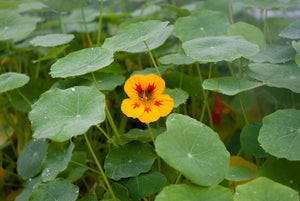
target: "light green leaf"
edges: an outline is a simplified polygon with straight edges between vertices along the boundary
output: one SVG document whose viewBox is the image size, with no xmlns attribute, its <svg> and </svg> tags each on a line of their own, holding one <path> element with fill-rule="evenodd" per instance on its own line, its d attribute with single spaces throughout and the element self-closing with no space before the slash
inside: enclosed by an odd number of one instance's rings
<svg viewBox="0 0 300 201">
<path fill-rule="evenodd" d="M 300 41 L 296 42 L 297 41 L 292 41 L 292 45 L 294 49 L 295 49 L 297 53 L 295 57 L 295 62 L 299 68 L 300 66 Z"/>
<path fill-rule="evenodd" d="M 245 5 L 251 7 L 255 8 L 259 8 L 267 10 L 269 10 L 277 8 L 286 8 L 294 6 L 293 1 L 289 1 L 271 0 L 245 0 Z"/>
<path fill-rule="evenodd" d="M 4 73 L 0 75 L 0 93 L 1 93 L 17 88 L 24 86 L 29 80 L 29 78 L 27 75 L 19 73 L 11 72 L 7 72 L 9 73 Z"/>
<path fill-rule="evenodd" d="M 231 193 L 229 189 L 221 186 L 215 186 L 207 188 L 205 188 L 190 184 L 184 184 L 174 185 L 174 184 L 164 188 L 155 199 L 157 201 L 181 201 L 185 200 L 190 201 L 197 201 L 201 200 L 206 201 L 233 201 L 233 198 Z"/>
<path fill-rule="evenodd" d="M 227 35 L 227 30 L 230 24 L 228 19 L 227 18 L 223 13 L 209 10 L 203 10 L 205 9 L 201 10 L 197 10 L 192 13 L 192 15 L 186 17 L 182 17 L 177 19 L 174 25 L 174 35 L 177 37 L 183 42 L 189 41 L 197 38 L 204 37 L 216 36 Z"/>
<path fill-rule="evenodd" d="M 282 64 L 268 64 L 265 63 L 261 64 L 250 64 L 249 66 L 249 70 L 248 75 L 253 78 L 261 81 L 265 83 L 266 85 L 274 87 L 290 89 L 296 93 L 300 93 L 300 68 L 296 65 L 292 63 Z"/>
<path fill-rule="evenodd" d="M 191 64 L 196 62 L 197 61 L 192 58 L 187 56 L 186 55 L 186 54 L 182 52 L 178 53 L 167 55 L 164 56 L 159 58 L 159 62 L 163 64 L 173 64 L 177 65 L 186 64 Z"/>
<path fill-rule="evenodd" d="M 150 67 L 148 68 L 143 69 L 145 70 L 134 71 L 131 75 L 131 76 L 134 75 L 138 74 L 147 75 L 153 73 L 151 74 L 155 74 L 158 75 L 156 69 L 154 67 Z M 168 70 L 172 70 L 176 67 L 172 65 L 166 65 L 168 66 L 160 65 L 162 66 L 158 66 L 158 69 L 161 75 Z"/>
<path fill-rule="evenodd" d="M 184 42 L 182 46 L 185 51 L 187 55 L 201 62 L 216 62 L 224 60 L 225 61 L 232 61 L 238 58 L 243 57 L 248 57 L 253 56 L 259 52 L 259 46 L 247 41 L 241 36 L 219 36 L 217 37 L 210 37 L 198 38 L 190 41 Z"/>
<path fill-rule="evenodd" d="M 295 57 L 296 52 L 295 51 L 291 46 L 292 45 L 281 45 L 271 44 L 273 45 L 268 45 L 260 50 L 259 53 L 249 59 L 257 63 L 262 63 L 266 62 L 275 63 L 283 63 L 287 62 L 291 60 Z"/>
<path fill-rule="evenodd" d="M 254 44 L 256 44 L 260 46 L 261 47 L 265 47 L 266 44 L 263 32 L 257 27 L 253 25 L 243 22 L 238 22 L 231 25 L 230 26 L 228 30 L 228 35 L 233 36 L 241 35 L 242 36 L 248 41 Z"/>
<path fill-rule="evenodd" d="M 248 180 L 254 177 L 255 177 L 255 172 L 252 170 L 246 167 L 242 166 L 230 166 L 228 173 L 226 175 L 225 179 L 232 181 L 243 181 Z"/>
<path fill-rule="evenodd" d="M 65 17 L 62 19 L 64 23 L 84 23 L 82 15 L 82 9 L 76 9 L 75 11 L 74 9 L 70 15 Z M 85 23 L 87 23 L 92 22 L 98 15 L 99 17 L 99 10 L 94 8 L 89 7 L 85 7 L 84 9 Z"/>
<path fill-rule="evenodd" d="M 264 85 L 264 83 L 251 81 L 244 78 L 228 77 L 221 77 L 219 78 L 213 78 L 204 80 L 203 85 L 202 85 L 204 89 L 209 90 L 227 95 L 235 95 L 241 92 L 250 90 L 260 86 Z"/>
<path fill-rule="evenodd" d="M 264 177 L 260 177 L 248 183 L 240 185 L 237 186 L 235 195 L 234 196 L 234 200 L 237 201 L 273 201 L 277 200 L 284 201 L 299 201 L 298 192 L 288 187 Z"/>
<path fill-rule="evenodd" d="M 73 34 L 48 34 L 43 36 L 38 36 L 32 39 L 30 42 L 33 46 L 49 47 L 53 47 L 61 45 L 68 43 L 75 38 Z"/>
<path fill-rule="evenodd" d="M 185 91 L 179 88 L 171 89 L 166 88 L 163 93 L 166 94 L 170 95 L 171 99 L 172 97 L 174 101 L 174 108 L 178 107 L 181 104 L 185 103 L 189 97 L 189 94 Z"/>
<path fill-rule="evenodd" d="M 67 168 L 68 164 L 71 159 L 72 155 L 72 152 L 74 148 L 74 144 L 72 142 L 68 144 L 63 143 L 51 142 L 48 149 L 47 154 L 43 162 L 43 168 L 44 168 L 41 175 L 42 175 L 42 180 L 43 182 L 48 181 L 55 179 L 58 174 Z"/>
<path fill-rule="evenodd" d="M 179 114 L 171 114 L 167 119 L 166 126 L 167 124 L 167 131 L 156 138 L 156 151 L 161 158 L 168 164 L 182 173 L 187 178 L 191 180 L 195 183 L 204 186 L 210 186 L 218 184 L 224 179 L 229 167 L 229 159 L 230 155 L 218 135 L 218 134 L 205 125 L 187 116 Z"/>
<path fill-rule="evenodd" d="M 52 47 L 50 51 L 44 56 L 41 57 L 36 60 L 31 61 L 34 63 L 35 63 L 39 62 L 44 61 L 55 58 L 58 58 L 59 54 L 60 54 L 70 45 L 61 45 L 63 46 Z"/>
<path fill-rule="evenodd" d="M 50 73 L 52 77 L 61 77 L 63 78 L 77 75 L 81 75 L 98 70 L 106 66 L 107 66 L 113 62 L 113 52 L 107 49 L 97 47 L 95 48 L 90 48 L 84 49 L 70 53 L 65 57 L 60 59 L 54 63 L 51 67 L 51 71 Z"/>
<path fill-rule="evenodd" d="M 62 12 L 66 11 L 70 11 L 74 9 L 84 7 L 87 3 L 87 1 L 85 0 L 67 0 L 69 1 L 61 0 L 38 0 L 43 3 L 49 7 L 57 11 Z"/>
<path fill-rule="evenodd" d="M 33 189 L 35 185 L 41 182 L 41 177 L 40 175 L 34 178 L 29 178 L 26 182 L 26 184 L 21 194 L 20 194 L 16 197 L 15 201 L 28 201 L 30 196 L 32 193 Z"/>
<path fill-rule="evenodd" d="M 114 90 L 117 86 L 121 86 L 124 82 L 125 81 L 125 77 L 122 75 L 116 75 L 111 73 L 107 73 L 95 72 L 94 75 L 97 83 L 100 90 L 105 90 L 110 91 Z M 94 86 L 94 81 L 92 75 L 90 74 L 88 74 L 82 77 L 85 78 L 91 81 Z"/>
<path fill-rule="evenodd" d="M 246 124 L 242 131 L 240 135 L 240 142 L 241 146 L 245 152 L 254 156 L 258 158 L 262 158 L 267 156 L 267 154 L 261 147 L 258 141 L 259 131 L 262 125 L 259 123 L 254 123 L 252 124 Z"/>
<path fill-rule="evenodd" d="M 111 151 L 107 156 L 105 160 L 104 167 L 106 171 L 107 176 L 115 180 L 118 180 L 122 178 L 133 177 L 137 176 L 141 173 L 149 171 L 156 158 L 156 155 L 152 147 L 148 144 L 144 144 L 140 142 L 135 141 L 128 144 L 119 147 Z"/>
<path fill-rule="evenodd" d="M 44 139 L 40 139 L 38 140 L 34 139 L 30 141 L 24 146 L 24 147 L 21 152 L 17 162 L 17 169 L 18 173 L 23 179 L 27 179 L 35 176 L 39 173 L 41 169 L 41 165 L 44 158 L 47 153 L 48 143 Z"/>
<path fill-rule="evenodd" d="M 136 10 L 130 14 L 131 16 L 136 18 L 141 17 L 146 17 L 160 10 L 161 9 L 160 6 L 153 4 L 151 4 L 149 5 Z M 141 12 L 142 14 L 140 17 Z"/>
<path fill-rule="evenodd" d="M 83 176 L 84 172 L 87 170 L 86 168 L 72 162 L 70 162 L 65 170 L 59 174 L 59 176 L 70 182 L 74 182 Z M 81 164 L 86 165 L 87 157 L 87 156 L 86 152 L 80 151 L 77 151 L 73 152 L 71 160 L 73 161 Z"/>
<path fill-rule="evenodd" d="M 39 100 L 33 105 L 32 110 L 29 114 L 29 119 L 31 120 L 33 132 L 33 137 L 38 138 L 49 138 L 55 141 L 61 142 L 69 139 L 73 136 L 82 134 L 88 130 L 90 126 L 103 122 L 105 118 L 104 106 L 105 108 L 105 96 L 94 87 L 88 87 L 80 86 L 63 90 L 57 89 L 53 89 L 42 94 Z"/>
<path fill-rule="evenodd" d="M 152 50 L 162 45 L 167 39 L 171 34 L 173 30 L 173 25 L 169 25 L 159 32 L 155 34 L 151 37 L 149 38 L 145 41 L 147 44 L 150 50 Z M 141 42 L 136 45 L 123 50 L 126 52 L 135 53 L 141 52 L 145 52 L 148 51 L 144 42 Z"/>
<path fill-rule="evenodd" d="M 43 200 L 52 201 L 74 201 L 76 200 L 78 196 L 79 188 L 76 186 L 63 180 L 57 179 L 53 180 L 45 183 L 43 183 L 34 188 L 33 192 L 28 200 L 33 201 L 39 201 Z"/>
<path fill-rule="evenodd" d="M 166 177 L 162 174 L 158 172 L 151 172 L 146 174 L 142 174 L 136 177 L 132 177 L 121 181 L 121 184 L 125 186 L 129 191 L 130 197 L 135 201 L 137 201 L 141 199 L 151 195 L 158 192 L 165 186 L 167 181 Z"/>
<path fill-rule="evenodd" d="M 102 47 L 105 48 L 115 51 L 125 50 L 130 47 L 137 45 L 139 43 L 144 41 L 148 39 L 154 35 L 162 31 L 168 24 L 168 22 L 161 22 L 157 20 L 151 20 L 147 21 L 141 21 L 137 23 L 131 23 L 126 26 L 122 26 L 122 27 L 117 34 L 110 38 L 107 38 L 104 43 Z"/>
<path fill-rule="evenodd" d="M 280 32 L 279 36 L 290 39 L 300 39 L 300 20 L 297 20 L 293 22 L 288 26 Z"/>
<path fill-rule="evenodd" d="M 299 122 L 300 116 L 300 111 L 295 109 L 286 109 L 284 110 L 278 110 L 271 114 L 264 117 L 263 121 L 263 125 L 260 131 L 258 139 L 262 146 L 262 148 L 272 155 L 281 158 L 285 158 L 292 161 L 296 160 L 300 160 L 300 120 Z"/>
<path fill-rule="evenodd" d="M 259 167 L 257 174 L 257 176 L 261 176 L 269 178 L 276 182 L 277 182 L 290 187 L 298 191 L 299 193 L 300 189 L 300 176 L 299 172 L 300 166 L 300 161 L 289 161 L 285 159 L 280 159 L 273 157 L 268 157 L 261 167 Z"/>
<path fill-rule="evenodd" d="M 33 11 L 31 12 L 37 11 L 46 10 L 49 8 L 46 5 L 40 2 L 32 1 L 33 2 L 28 2 L 20 4 L 18 7 L 18 8 L 17 12 L 21 13 L 22 12 L 28 12 Z"/>
<path fill-rule="evenodd" d="M 23 38 L 30 34 L 36 27 L 36 20 L 33 20 L 35 19 L 24 16 L 22 16 L 18 14 L 13 11 L 5 10 L 0 10 L 0 41 L 3 40 L 18 39 Z"/>
</svg>

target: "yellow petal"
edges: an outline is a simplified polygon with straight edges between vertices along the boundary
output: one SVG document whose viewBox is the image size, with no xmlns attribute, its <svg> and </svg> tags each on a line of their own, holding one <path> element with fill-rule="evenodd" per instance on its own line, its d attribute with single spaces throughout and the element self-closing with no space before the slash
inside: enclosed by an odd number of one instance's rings
<svg viewBox="0 0 300 201">
<path fill-rule="evenodd" d="M 141 89 L 142 91 L 142 84 L 145 77 L 144 75 L 133 75 L 126 81 L 124 86 L 124 90 L 129 97 L 134 99 L 138 99 L 139 97 L 139 93 Z"/>
<path fill-rule="evenodd" d="M 160 118 L 160 114 L 158 109 L 157 107 L 153 107 L 153 105 L 150 105 L 150 104 L 146 106 L 145 107 L 144 111 L 142 115 L 138 117 L 139 120 L 144 123 L 148 123 L 156 121 Z"/>
<path fill-rule="evenodd" d="M 169 95 L 163 94 L 164 95 L 160 95 L 159 97 L 155 99 L 153 103 L 153 107 L 158 109 L 159 113 L 161 117 L 167 116 L 173 109 L 174 105 L 174 101 Z"/>
<path fill-rule="evenodd" d="M 145 109 L 145 108 L 138 100 L 130 99 L 128 98 L 123 100 L 121 105 L 121 109 L 124 114 L 129 117 L 136 118 L 140 116 L 141 116 Z"/>
<path fill-rule="evenodd" d="M 161 95 L 163 92 L 165 88 L 165 81 L 160 77 L 154 74 L 150 74 L 146 75 L 142 81 L 143 81 L 142 85 L 142 89 L 145 91 L 146 90 L 151 90 L 152 92 L 152 98 L 155 98 Z"/>
</svg>

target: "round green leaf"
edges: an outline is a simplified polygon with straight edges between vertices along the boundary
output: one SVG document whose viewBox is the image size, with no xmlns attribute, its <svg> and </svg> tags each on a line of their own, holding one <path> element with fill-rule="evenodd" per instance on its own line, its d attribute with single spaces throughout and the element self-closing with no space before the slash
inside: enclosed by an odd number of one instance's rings
<svg viewBox="0 0 300 201">
<path fill-rule="evenodd" d="M 202 85 L 204 89 L 209 90 L 227 95 L 235 95 L 241 92 L 250 90 L 260 86 L 264 85 L 264 83 L 251 81 L 244 78 L 228 77 L 219 77 L 221 78 L 216 78 L 208 79 L 204 80 L 203 85 Z"/>
<path fill-rule="evenodd" d="M 294 189 L 300 192 L 300 176 L 299 172 L 300 168 L 300 161 L 289 161 L 285 159 L 280 159 L 273 157 L 268 157 L 261 167 L 259 167 L 257 174 L 257 176 L 261 176 L 269 178 L 276 182 L 280 183 L 284 185 L 289 186 Z"/>
<path fill-rule="evenodd" d="M 259 131 L 262 125 L 259 123 L 254 123 L 252 124 L 246 124 L 242 131 L 240 135 L 240 140 L 241 146 L 245 152 L 254 156 L 258 158 L 266 157 L 267 155 L 267 154 L 261 147 L 258 141 Z"/>
<path fill-rule="evenodd" d="M 257 63 L 253 64 L 249 64 L 249 71 L 248 75 L 253 78 L 261 81 L 265 83 L 266 85 L 274 87 L 290 89 L 296 93 L 300 93 L 300 68 L 296 65 L 292 63 L 284 64 L 269 64 L 265 63 L 261 64 L 255 64 Z"/>
<path fill-rule="evenodd" d="M 78 201 L 98 201 L 97 196 L 94 194 L 85 194 L 85 196 L 77 200 Z"/>
<path fill-rule="evenodd" d="M 72 142 L 68 144 L 63 143 L 51 142 L 48 149 L 47 155 L 45 158 L 43 162 L 43 168 L 44 168 L 41 175 L 42 175 L 42 180 L 43 182 L 48 181 L 55 179 L 59 172 L 61 172 L 67 168 L 68 164 L 71 159 L 72 155 L 72 152 L 74 148 L 74 144 Z"/>
<path fill-rule="evenodd" d="M 192 58 L 185 55 L 185 53 L 181 52 L 182 53 L 178 53 L 167 55 L 164 56 L 159 58 L 159 62 L 163 64 L 173 64 L 177 65 L 186 64 L 191 64 L 196 62 L 196 60 L 192 59 Z"/>
<path fill-rule="evenodd" d="M 68 43 L 75 38 L 73 34 L 48 34 L 43 36 L 38 36 L 31 40 L 30 43 L 34 46 L 51 47 L 53 47 L 61 45 Z"/>
<path fill-rule="evenodd" d="M 97 83 L 100 90 L 105 90 L 110 91 L 114 90 L 117 86 L 121 86 L 124 82 L 125 81 L 125 77 L 121 75 L 116 75 L 111 73 L 107 73 L 95 72 L 94 75 Z M 83 77 L 91 81 L 94 86 L 94 83 L 93 76 L 90 74 L 88 74 Z"/>
<path fill-rule="evenodd" d="M 230 155 L 217 134 L 207 126 L 187 116 L 176 114 L 171 114 L 167 119 L 166 126 L 167 124 L 167 131 L 156 138 L 156 150 L 159 156 L 168 164 L 182 173 L 187 178 L 200 185 L 207 186 L 215 185 L 219 183 L 224 179 L 229 167 L 229 159 Z"/>
<path fill-rule="evenodd" d="M 256 44 L 260 46 L 261 47 L 265 47 L 266 44 L 263 32 L 257 27 L 253 25 L 243 22 L 238 22 L 231 25 L 230 26 L 228 30 L 228 35 L 233 36 L 239 35 L 243 36 L 246 40 L 254 44 Z"/>
<path fill-rule="evenodd" d="M 44 158 L 47 152 L 48 144 L 44 139 L 38 139 L 40 140 L 32 139 L 34 140 L 29 141 L 24 147 L 21 152 L 17 162 L 17 169 L 18 173 L 23 179 L 27 179 L 31 177 L 33 177 L 39 173 L 41 169 L 41 165 Z"/>
<path fill-rule="evenodd" d="M 24 16 L 22 16 L 12 11 L 8 10 L 0 10 L 0 41 L 3 40 L 18 39 L 26 37 L 28 35 L 35 29 L 36 25 L 36 21 L 35 19 Z"/>
<path fill-rule="evenodd" d="M 154 49 L 162 45 L 167 39 L 171 34 L 173 30 L 173 25 L 171 25 L 164 28 L 159 32 L 155 34 L 151 37 L 144 41 L 147 43 L 147 44 L 150 50 Z M 135 53 L 140 52 L 144 52 L 148 51 L 144 42 L 141 42 L 136 45 L 128 48 L 123 51 L 128 52 Z"/>
<path fill-rule="evenodd" d="M 259 53 L 249 59 L 257 63 L 262 63 L 266 62 L 275 63 L 284 63 L 294 59 L 296 53 L 294 49 L 290 46 L 292 45 L 281 45 L 271 44 L 273 45 L 268 45 L 260 50 Z"/>
<path fill-rule="evenodd" d="M 33 11 L 31 12 L 40 11 L 47 10 L 47 6 L 44 4 L 40 2 L 36 1 L 29 2 L 25 1 L 25 3 L 20 4 L 18 7 L 18 8 L 17 12 L 20 13 L 24 12 L 28 12 Z"/>
<path fill-rule="evenodd" d="M 189 97 L 189 94 L 185 91 L 179 88 L 171 89 L 166 88 L 163 93 L 166 94 L 170 95 L 171 99 L 172 97 L 174 101 L 174 108 L 178 107 L 181 104 L 185 103 Z"/>
<path fill-rule="evenodd" d="M 228 19 L 227 18 L 223 13 L 209 10 L 203 10 L 197 10 L 191 15 L 186 17 L 182 17 L 177 19 L 174 25 L 174 35 L 179 38 L 182 42 L 184 42 L 197 38 L 203 37 L 216 36 L 227 35 L 227 30 L 230 24 Z M 213 26 L 216 25 L 218 26 Z"/>
<path fill-rule="evenodd" d="M 293 39 L 300 39 L 300 20 L 297 20 L 293 22 L 288 26 L 280 32 L 279 36 L 286 38 Z"/>
<path fill-rule="evenodd" d="M 225 61 L 232 61 L 238 58 L 243 57 L 248 57 L 253 56 L 259 52 L 259 46 L 247 41 L 241 36 L 219 36 L 217 37 L 210 37 L 198 38 L 190 41 L 184 42 L 182 46 L 185 51 L 187 55 L 201 62 L 216 62 L 224 60 Z"/>
<path fill-rule="evenodd" d="M 151 195 L 158 192 L 165 186 L 167 181 L 166 177 L 162 174 L 158 172 L 150 172 L 152 173 L 142 174 L 136 177 L 132 177 L 125 180 L 122 180 L 121 183 L 123 185 L 129 190 L 129 194 L 131 198 L 135 201 L 137 201 L 141 199 Z"/>
<path fill-rule="evenodd" d="M 292 45 L 293 47 L 297 52 L 295 59 L 295 62 L 299 68 L 300 66 L 300 41 L 296 42 L 297 41 L 292 41 Z"/>
<path fill-rule="evenodd" d="M 171 185 L 164 188 L 158 195 L 155 200 L 158 201 L 181 201 L 185 200 L 192 201 L 197 201 L 201 200 L 210 201 L 233 201 L 233 197 L 229 189 L 221 186 L 215 186 L 207 188 L 205 188 L 190 184 L 181 184 L 177 185 Z"/>
<path fill-rule="evenodd" d="M 69 1 L 61 0 L 38 0 L 43 3 L 49 7 L 60 12 L 66 11 L 70 11 L 74 9 L 84 7 L 87 3 L 87 1 L 85 0 L 67 0 Z"/>
<path fill-rule="evenodd" d="M 35 187 L 29 199 L 31 201 L 39 201 L 43 200 L 52 201 L 74 201 L 78 198 L 79 188 L 76 186 L 63 180 L 57 179 L 53 180 L 39 185 L 40 186 Z"/>
<path fill-rule="evenodd" d="M 281 184 L 275 182 L 269 179 L 264 177 L 260 177 L 248 183 L 240 185 L 237 186 L 236 192 L 234 196 L 234 200 L 237 201 L 273 201 L 277 200 L 284 201 L 299 201 L 298 192 L 288 187 Z"/>
<path fill-rule="evenodd" d="M 122 27 L 117 34 L 110 38 L 107 38 L 104 43 L 102 47 L 105 48 L 115 51 L 125 50 L 130 47 L 134 46 L 148 39 L 154 35 L 162 31 L 168 24 L 168 22 L 161 22 L 157 20 L 151 20 L 147 21 L 141 21 L 137 23 L 131 23 L 126 26 L 122 26 Z"/>
<path fill-rule="evenodd" d="M 89 48 L 80 50 L 69 54 L 65 57 L 58 60 L 51 66 L 51 71 L 50 73 L 52 77 L 61 77 L 63 78 L 71 76 L 80 75 L 86 74 L 86 73 L 95 71 L 104 67 L 107 66 L 113 62 L 113 52 L 107 49 L 106 49 L 98 47 L 94 48 Z"/>
<path fill-rule="evenodd" d="M 293 1 L 289 1 L 273 0 L 245 0 L 245 5 L 250 7 L 264 9 L 268 10 L 278 8 L 286 8 L 294 6 Z"/>
<path fill-rule="evenodd" d="M 263 122 L 263 126 L 260 130 L 258 140 L 261 144 L 263 149 L 269 153 L 279 158 L 285 158 L 292 161 L 295 160 L 300 160 L 300 111 L 293 109 L 287 109 L 283 110 L 279 110 L 269 115 L 264 117 Z"/>
<path fill-rule="evenodd" d="M 255 177 L 255 172 L 252 170 L 246 167 L 242 166 L 231 166 L 225 178 L 226 179 L 232 181 L 243 181 L 248 180 L 254 177 Z"/>
<path fill-rule="evenodd" d="M 61 177 L 70 182 L 74 182 L 83 176 L 84 172 L 88 169 L 86 168 L 74 163 L 69 163 L 67 168 L 62 172 L 58 175 Z M 86 152 L 80 151 L 75 151 L 77 152 L 73 152 L 71 160 L 81 164 L 86 165 L 87 157 L 87 156 Z"/>
<path fill-rule="evenodd" d="M 71 14 L 70 15 L 63 18 L 63 23 L 87 23 L 93 21 L 98 15 L 99 17 L 99 10 L 91 7 L 85 7 L 84 10 L 85 21 L 83 21 L 82 10 L 83 9 L 79 9 L 73 10 Z"/>
<path fill-rule="evenodd" d="M 41 182 L 41 177 L 40 175 L 34 178 L 30 178 L 28 179 L 24 188 L 21 194 L 20 194 L 16 197 L 15 201 L 28 201 L 30 196 L 32 193 L 33 189 L 35 185 Z"/>
<path fill-rule="evenodd" d="M 118 201 L 132 201 L 129 196 L 129 193 L 127 188 L 122 185 L 118 183 L 112 183 L 112 185 L 111 186 L 114 193 Z M 112 198 L 112 197 L 109 191 L 108 191 L 104 194 L 103 198 L 105 198 L 101 201 L 115 201 Z"/>
<path fill-rule="evenodd" d="M 118 180 L 122 178 L 133 177 L 137 176 L 142 173 L 149 171 L 156 158 L 156 155 L 152 147 L 148 144 L 144 144 L 140 142 L 135 141 L 128 144 L 119 147 L 111 151 L 107 156 L 105 160 L 104 167 L 106 171 L 107 176 L 115 180 Z"/>
<path fill-rule="evenodd" d="M 63 90 L 57 89 L 53 89 L 42 94 L 39 100 L 33 105 L 32 110 L 29 114 L 29 119 L 31 120 L 33 132 L 33 137 L 38 138 L 49 138 L 55 141 L 64 141 L 69 139 L 73 136 L 82 134 L 88 130 L 90 126 L 103 122 L 105 118 L 104 106 L 105 108 L 105 96 L 94 87 L 88 87 L 80 86 Z"/>
<path fill-rule="evenodd" d="M 24 86 L 29 80 L 29 78 L 27 75 L 13 72 L 9 72 L 0 75 L 0 93 L 4 92 L 17 88 Z"/>
</svg>

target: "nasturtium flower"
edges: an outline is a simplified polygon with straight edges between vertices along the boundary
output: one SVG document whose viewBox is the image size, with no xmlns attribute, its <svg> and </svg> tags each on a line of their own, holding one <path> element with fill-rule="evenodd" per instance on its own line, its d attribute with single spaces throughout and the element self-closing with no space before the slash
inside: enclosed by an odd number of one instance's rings
<svg viewBox="0 0 300 201">
<path fill-rule="evenodd" d="M 146 75 L 133 75 L 125 82 L 124 89 L 129 98 L 123 100 L 121 107 L 122 112 L 128 117 L 137 118 L 144 123 L 148 123 L 156 121 L 161 117 L 167 116 L 171 112 L 173 108 L 174 102 L 170 96 L 166 94 L 162 94 L 165 88 L 165 84 L 164 80 L 160 77 L 154 74 L 150 74 Z"/>
</svg>

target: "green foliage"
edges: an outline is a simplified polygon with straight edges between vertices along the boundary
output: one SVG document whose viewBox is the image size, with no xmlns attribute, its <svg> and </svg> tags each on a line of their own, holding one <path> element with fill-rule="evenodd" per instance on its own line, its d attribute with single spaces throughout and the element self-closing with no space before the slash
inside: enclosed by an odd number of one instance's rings
<svg viewBox="0 0 300 201">
<path fill-rule="evenodd" d="M 179 200 L 198 201 L 248 201 L 267 200 L 299 201 L 300 181 L 300 143 L 299 139 L 300 125 L 300 41 L 300 20 L 296 18 L 299 12 L 299 0 L 246 0 L 240 1 L 216 0 L 161 0 L 157 1 L 135 0 L 19 0 L 0 0 L 0 200 L 33 201 L 175 201 Z M 155 122 L 144 124 L 139 116 L 141 112 L 150 118 L 160 116 Z M 162 78 L 144 80 L 139 76 L 135 76 L 138 80 L 127 79 L 132 76 L 154 74 Z M 128 94 L 133 103 L 123 106 Z M 165 94 L 169 95 L 174 101 L 169 100 Z M 159 97 L 156 92 L 164 94 Z"/>
</svg>

